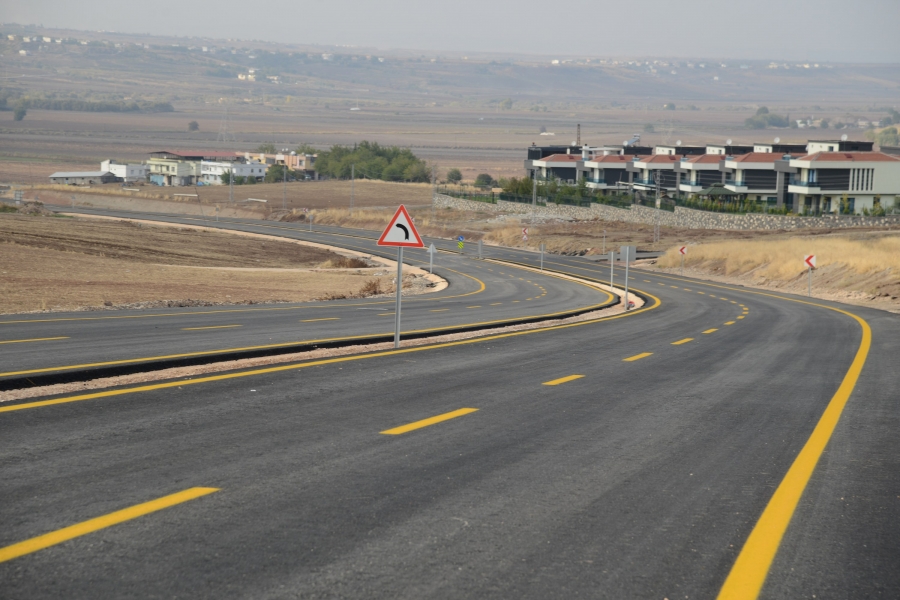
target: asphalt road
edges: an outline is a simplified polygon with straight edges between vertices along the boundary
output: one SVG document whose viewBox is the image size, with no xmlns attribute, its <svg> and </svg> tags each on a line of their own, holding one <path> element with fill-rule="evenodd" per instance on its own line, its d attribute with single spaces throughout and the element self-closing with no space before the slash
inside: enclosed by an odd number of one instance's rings
<svg viewBox="0 0 900 600">
<path fill-rule="evenodd" d="M 633 284 L 652 298 L 646 309 L 602 321 L 440 345 L 352 356 L 74 396 L 27 401 L 0 406 L 0 589 L 5 598 L 186 597 L 299 598 L 714 598 L 736 569 L 752 577 L 736 597 L 791 598 L 895 598 L 900 596 L 900 474 L 896 360 L 900 321 L 890 313 L 637 271 Z M 602 278 L 605 266 L 555 256 L 556 268 Z M 783 528 L 762 528 L 772 516 L 772 505 L 790 518 Z M 147 508 L 145 502 L 200 488 Z M 782 502 L 792 490 L 800 496 L 796 504 Z M 760 568 L 765 582 L 751 583 Z"/>
<path fill-rule="evenodd" d="M 0 382 L 64 373 L 167 361 L 184 356 L 196 358 L 252 350 L 263 351 L 316 343 L 359 341 L 394 334 L 394 298 L 382 298 L 275 305 L 157 309 L 149 310 L 82 312 L 0 316 Z M 438 254 L 436 273 L 450 282 L 447 290 L 405 298 L 402 311 L 402 335 L 479 326 L 494 326 L 547 315 L 564 315 L 608 305 L 618 300 L 609 293 L 557 277 L 473 260 L 472 255 L 447 252 Z M 396 250 L 376 246 L 374 232 L 306 231 L 300 226 L 262 221 L 234 220 L 218 223 L 223 228 L 315 241 L 396 259 Z M 200 218 L 83 210 L 98 214 L 150 218 L 187 224 L 206 223 Z M 428 268 L 428 255 L 424 250 L 406 249 L 403 262 Z M 450 248 L 452 243 L 437 239 L 438 246 Z"/>
</svg>

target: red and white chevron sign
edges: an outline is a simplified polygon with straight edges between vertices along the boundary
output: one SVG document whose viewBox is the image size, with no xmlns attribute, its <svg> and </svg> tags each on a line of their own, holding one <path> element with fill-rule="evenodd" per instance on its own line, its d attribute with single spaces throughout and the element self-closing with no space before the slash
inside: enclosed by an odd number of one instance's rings
<svg viewBox="0 0 900 600">
<path fill-rule="evenodd" d="M 687 251 L 687 247 L 685 246 L 683 246 L 679 248 L 679 253 L 682 255 L 686 255 Z"/>
<path fill-rule="evenodd" d="M 804 261 L 805 265 L 809 268 L 811 269 L 815 269 L 816 267 L 816 255 L 812 254 L 814 255 L 809 255 L 805 256 Z"/>
</svg>

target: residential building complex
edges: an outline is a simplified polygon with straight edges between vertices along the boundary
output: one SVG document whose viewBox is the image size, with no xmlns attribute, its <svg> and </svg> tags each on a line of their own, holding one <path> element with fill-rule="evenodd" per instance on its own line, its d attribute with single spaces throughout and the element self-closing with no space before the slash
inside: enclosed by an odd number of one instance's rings
<svg viewBox="0 0 900 600">
<path fill-rule="evenodd" d="M 577 146 L 529 147 L 525 167 L 529 178 L 543 180 L 555 179 L 571 185 L 582 181 L 588 189 L 631 194 L 634 199 L 661 196 L 681 197 L 713 195 L 726 201 L 750 201 L 762 203 L 773 209 L 786 209 L 799 214 L 824 213 L 858 214 L 883 208 L 892 210 L 900 201 L 900 155 L 890 152 L 874 152 L 872 142 L 840 140 L 810 140 L 806 144 L 758 143 L 751 145 L 732 145 L 729 140 L 727 144 L 702 146 L 662 145 L 651 148 L 627 143 L 621 146 Z"/>
</svg>

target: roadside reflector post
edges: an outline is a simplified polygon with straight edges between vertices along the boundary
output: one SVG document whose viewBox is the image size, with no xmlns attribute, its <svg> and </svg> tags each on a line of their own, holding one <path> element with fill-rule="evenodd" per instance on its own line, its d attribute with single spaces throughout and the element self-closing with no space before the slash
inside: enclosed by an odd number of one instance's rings
<svg viewBox="0 0 900 600">
<path fill-rule="evenodd" d="M 403 252 L 403 247 L 424 248 L 425 246 L 415 227 L 413 219 L 402 204 L 397 210 L 378 240 L 376 245 L 383 246 L 393 246 L 398 248 L 396 290 L 395 323 L 394 348 L 400 348 L 401 309 Z"/>
<path fill-rule="evenodd" d="M 483 240 L 479 239 L 478 244 L 478 257 L 480 261 L 482 258 L 482 241 Z"/>
<path fill-rule="evenodd" d="M 629 311 L 628 283 L 629 273 L 630 252 L 631 248 L 628 246 L 624 247 L 625 271 L 624 300 L 625 298 L 625 311 Z"/>
<path fill-rule="evenodd" d="M 309 229 L 310 233 L 312 231 L 312 227 L 313 215 L 311 214 L 309 214 L 308 221 L 309 225 Z"/>
<path fill-rule="evenodd" d="M 543 262 L 544 258 L 545 244 L 541 242 L 540 247 L 540 270 L 543 271 Z"/>
<path fill-rule="evenodd" d="M 808 255 L 804 257 L 804 263 L 807 268 L 808 272 L 808 297 L 811 297 L 811 276 L 812 270 L 816 268 L 816 255 Z"/>
</svg>

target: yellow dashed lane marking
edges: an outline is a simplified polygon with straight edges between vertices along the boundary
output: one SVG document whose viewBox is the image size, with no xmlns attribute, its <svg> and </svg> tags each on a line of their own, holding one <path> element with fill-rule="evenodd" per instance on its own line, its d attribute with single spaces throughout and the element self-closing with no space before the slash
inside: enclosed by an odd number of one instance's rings
<svg viewBox="0 0 900 600">
<path fill-rule="evenodd" d="M 623 359 L 623 362 L 629 362 L 636 361 L 650 356 L 654 353 L 648 352 L 643 353 L 639 354 Z"/>
<path fill-rule="evenodd" d="M 84 535 L 106 528 L 219 491 L 217 488 L 195 487 L 92 519 L 17 543 L 0 549 L 0 563 L 47 548 Z"/>
<path fill-rule="evenodd" d="M 726 326 L 735 324 L 735 321 L 729 321 L 724 323 Z"/>
<path fill-rule="evenodd" d="M 576 374 L 545 382 L 541 385 L 554 386 L 571 381 L 582 378 L 585 376 Z"/>
<path fill-rule="evenodd" d="M 68 337 L 50 337 L 46 338 L 23 339 L 19 340 L 8 340 L 0 341 L 0 344 L 25 343 L 28 342 L 51 341 L 54 340 L 71 339 Z"/>
<path fill-rule="evenodd" d="M 432 417 L 411 423 L 387 430 L 381 432 L 381 434 L 390 435 L 397 435 L 439 423 L 445 421 L 463 416 L 477 411 L 479 409 L 471 408 L 464 408 Z"/>
<path fill-rule="evenodd" d="M 693 341 L 694 338 L 684 338 L 684 339 L 676 341 L 677 342 L 672 342 L 671 345 L 680 345 Z"/>
<path fill-rule="evenodd" d="M 212 329 L 220 329 L 241 327 L 243 325 L 233 325 L 209 326 L 200 327 L 182 328 L 182 330 L 187 331 L 205 330 Z"/>
<path fill-rule="evenodd" d="M 704 334 L 710 334 L 717 331 L 719 330 L 716 328 L 712 328 L 701 332 Z"/>
<path fill-rule="evenodd" d="M 337 317 L 334 317 L 330 318 L 322 318 L 310 319 L 302 320 L 299 322 L 311 322 L 324 321 L 339 320 L 341 319 Z"/>
</svg>

